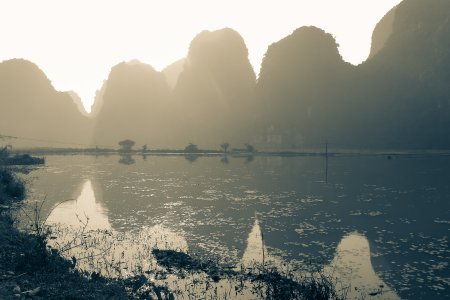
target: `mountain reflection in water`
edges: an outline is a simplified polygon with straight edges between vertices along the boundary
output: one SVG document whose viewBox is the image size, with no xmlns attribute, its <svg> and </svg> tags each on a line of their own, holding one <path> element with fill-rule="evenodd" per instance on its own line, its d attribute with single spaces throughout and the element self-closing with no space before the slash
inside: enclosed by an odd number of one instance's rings
<svg viewBox="0 0 450 300">
<path fill-rule="evenodd" d="M 76 228 L 81 227 L 85 224 L 87 225 L 86 230 L 111 230 L 111 225 L 108 218 L 107 210 L 101 202 L 97 201 L 91 180 L 86 180 L 82 187 L 81 194 L 74 200 L 65 201 L 54 206 L 47 220 L 49 224 L 62 224 Z"/>
<path fill-rule="evenodd" d="M 359 299 L 363 296 L 372 295 L 371 299 L 400 299 L 393 289 L 381 280 L 374 270 L 371 260 L 371 255 L 369 242 L 365 236 L 358 233 L 353 233 L 343 237 L 338 246 L 334 257 L 331 263 L 324 268 L 325 273 L 336 277 L 340 285 L 349 288 L 347 295 L 348 299 Z"/>
<path fill-rule="evenodd" d="M 54 206 L 47 220 L 48 224 L 54 226 L 53 234 L 56 235 L 56 240 L 51 240 L 49 245 L 55 248 L 63 249 L 62 253 L 69 258 L 73 256 L 78 258 L 82 257 L 85 260 L 78 260 L 78 267 L 89 272 L 98 272 L 108 276 L 124 276 L 147 269 L 154 268 L 157 263 L 149 257 L 152 248 L 163 249 L 169 249 L 184 252 L 188 252 L 188 245 L 184 238 L 160 225 L 145 227 L 138 231 L 122 233 L 114 230 L 109 221 L 107 212 L 100 199 L 96 199 L 95 192 L 91 180 L 86 180 L 77 199 L 63 202 Z M 115 263 L 118 257 L 121 269 L 117 270 Z M 64 249 L 70 249 L 67 253 Z"/>
<path fill-rule="evenodd" d="M 372 299 L 400 299 L 393 289 L 381 280 L 375 272 L 371 262 L 371 255 L 369 243 L 366 237 L 358 233 L 353 233 L 343 237 L 338 246 L 334 258 L 330 264 L 325 266 L 323 270 L 325 274 L 338 283 L 339 287 L 347 289 L 347 299 L 360 299 L 370 295 Z M 242 259 L 242 264 L 245 268 L 263 264 L 276 267 L 280 270 L 284 270 L 287 263 L 283 262 L 281 258 L 274 256 L 270 253 L 264 243 L 263 235 L 258 218 L 255 218 L 254 224 L 247 240 L 247 246 Z M 300 277 L 308 274 L 295 274 Z"/>
<path fill-rule="evenodd" d="M 265 244 L 264 245 L 263 233 L 259 224 L 259 220 L 256 216 L 254 223 L 247 240 L 247 245 L 241 260 L 242 267 L 247 268 L 252 268 L 259 265 L 279 267 L 283 266 L 284 264 L 281 259 L 270 254 Z"/>
</svg>

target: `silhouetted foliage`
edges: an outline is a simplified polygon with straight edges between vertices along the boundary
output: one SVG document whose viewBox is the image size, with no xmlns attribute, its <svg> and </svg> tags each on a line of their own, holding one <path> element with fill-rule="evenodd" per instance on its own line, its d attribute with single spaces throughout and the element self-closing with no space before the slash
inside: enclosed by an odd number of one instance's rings
<svg viewBox="0 0 450 300">
<path fill-rule="evenodd" d="M 218 268 L 210 262 L 209 263 L 198 259 L 196 259 L 185 253 L 172 250 L 153 249 L 152 253 L 155 257 L 158 263 L 159 264 L 167 268 L 175 268 L 187 270 L 192 270 L 197 271 L 208 270 L 211 268 Z"/>
<path fill-rule="evenodd" d="M 245 144 L 247 152 L 253 153 L 257 151 L 256 150 L 254 146 L 250 144 Z"/>
<path fill-rule="evenodd" d="M 20 200 L 24 199 L 26 192 L 25 186 L 24 182 L 20 179 L 9 169 L 4 168 L 0 167 L 0 204 L 9 198 L 19 199 Z"/>
<path fill-rule="evenodd" d="M 214 282 L 219 282 L 219 280 L 229 278 L 256 283 L 258 282 L 263 284 L 253 286 L 251 291 L 253 295 L 267 299 L 314 299 L 318 300 L 343 299 L 336 290 L 336 288 L 329 278 L 322 274 L 318 274 L 316 277 L 304 278 L 300 283 L 283 274 L 274 268 L 256 268 L 242 272 L 235 271 L 227 268 L 225 269 L 215 262 L 211 260 L 203 260 L 195 258 L 185 253 L 172 250 L 153 249 L 152 252 L 156 259 L 158 264 L 168 269 L 176 268 L 180 271 L 195 272 L 206 272 Z M 236 286 L 236 292 L 240 292 L 239 288 Z"/>
<path fill-rule="evenodd" d="M 8 146 L 3 146 L 5 147 L 0 148 L 0 159 L 8 158 L 10 154 L 10 152 Z"/>
<path fill-rule="evenodd" d="M 126 139 L 128 140 L 123 140 L 118 143 L 121 147 L 119 150 L 119 151 L 124 152 L 131 152 L 132 150 L 132 148 L 135 144 L 136 143 L 132 140 L 130 140 Z"/>
<path fill-rule="evenodd" d="M 195 153 L 199 152 L 198 146 L 194 144 L 191 143 L 185 147 L 184 150 L 185 153 Z"/>
<path fill-rule="evenodd" d="M 228 149 L 230 145 L 229 143 L 224 143 L 220 145 L 220 146 L 225 154 L 226 153 L 228 152 Z"/>
<path fill-rule="evenodd" d="M 10 151 L 11 147 L 12 146 L 8 145 L 1 148 L 0 149 L 0 166 L 17 165 L 31 165 L 44 164 L 46 159 L 42 158 L 34 157 L 28 154 L 19 154 L 11 155 Z"/>
</svg>

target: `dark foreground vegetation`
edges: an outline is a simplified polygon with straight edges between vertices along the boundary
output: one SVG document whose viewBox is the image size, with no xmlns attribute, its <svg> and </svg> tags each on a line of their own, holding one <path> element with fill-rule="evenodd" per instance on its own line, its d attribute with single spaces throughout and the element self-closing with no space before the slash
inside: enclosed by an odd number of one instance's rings
<svg viewBox="0 0 450 300">
<path fill-rule="evenodd" d="M 139 278 L 133 278 L 126 280 L 109 280 L 95 274 L 86 274 L 76 270 L 74 260 L 70 261 L 63 258 L 59 255 L 58 251 L 50 249 L 47 245 L 47 240 L 51 232 L 42 227 L 37 217 L 30 231 L 21 231 L 16 228 L 16 220 L 13 213 L 19 210 L 26 195 L 26 189 L 24 181 L 19 178 L 14 169 L 0 165 L 0 299 L 23 299 L 27 298 L 40 299 L 126 299 L 138 297 L 133 291 L 137 290 L 136 286 L 143 280 Z"/>
<path fill-rule="evenodd" d="M 17 225 L 17 212 L 21 210 L 26 193 L 25 182 L 16 174 L 17 170 L 0 165 L 0 299 L 174 299 L 179 296 L 185 297 L 188 291 L 180 287 L 160 286 L 147 278 L 144 274 L 151 274 L 152 270 L 146 271 L 129 278 L 120 277 L 116 279 L 105 278 L 95 271 L 91 273 L 77 269 L 77 258 L 65 259 L 57 249 L 51 248 L 47 242 L 53 238 L 51 230 L 39 216 L 38 205 L 31 217 L 31 224 L 28 230 L 18 230 Z M 344 299 L 336 291 L 332 282 L 324 276 L 311 277 L 299 282 L 289 275 L 279 273 L 276 269 L 264 267 L 250 270 L 236 270 L 228 266 L 224 267 L 213 261 L 194 257 L 188 254 L 169 250 L 153 249 L 152 254 L 164 271 L 158 271 L 158 276 L 165 278 L 172 276 L 182 279 L 200 274 L 204 285 L 200 291 L 205 293 L 222 280 L 233 283 L 233 289 L 226 295 L 215 294 L 211 294 L 214 299 L 232 299 L 239 296 L 244 289 L 249 289 L 257 299 Z M 198 279 L 193 279 L 194 284 L 198 284 Z M 201 295 L 195 293 L 194 298 Z"/>
<path fill-rule="evenodd" d="M 45 235 L 37 235 L 32 232 L 19 231 L 15 226 L 15 220 L 11 212 L 21 206 L 20 200 L 24 199 L 26 190 L 24 183 L 12 170 L 0 166 L 0 299 L 40 298 L 45 299 L 80 299 L 129 298 L 129 294 L 126 293 L 126 282 L 117 282 L 99 278 L 94 280 L 73 269 L 73 263 L 64 259 L 55 251 L 51 251 L 47 248 Z"/>
<path fill-rule="evenodd" d="M 344 293 L 336 291 L 335 287 L 330 278 L 320 273 L 308 277 L 299 282 L 295 280 L 293 274 L 282 274 L 275 268 L 262 265 L 255 266 L 250 269 L 245 269 L 237 270 L 230 268 L 220 266 L 211 260 L 197 259 L 185 253 L 172 250 L 165 250 L 155 249 L 151 252 L 157 260 L 159 265 L 166 267 L 168 269 L 174 268 L 179 272 L 203 272 L 207 274 L 210 281 L 217 282 L 223 279 L 231 279 L 235 280 L 234 293 L 230 293 L 230 298 L 236 297 L 245 289 L 246 283 L 252 282 L 251 292 L 255 298 L 264 299 L 313 299 L 317 300 L 340 299 L 345 299 Z"/>
<path fill-rule="evenodd" d="M 2 147 L 4 148 L 0 148 L 0 166 L 15 165 L 37 165 L 46 163 L 44 158 L 34 157 L 28 154 L 29 153 L 22 154 L 18 154 L 12 155 L 9 150 L 8 147 Z"/>
</svg>

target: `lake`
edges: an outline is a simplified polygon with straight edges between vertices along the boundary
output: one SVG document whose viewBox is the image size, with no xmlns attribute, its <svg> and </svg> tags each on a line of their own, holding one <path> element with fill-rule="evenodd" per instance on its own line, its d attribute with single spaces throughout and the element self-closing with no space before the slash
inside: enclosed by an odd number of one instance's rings
<svg viewBox="0 0 450 300">
<path fill-rule="evenodd" d="M 338 278 L 339 286 L 346 287 L 348 299 L 368 298 L 373 299 L 448 299 L 450 292 L 449 244 L 450 222 L 450 156 L 344 156 L 324 158 L 307 156 L 296 157 L 259 156 L 251 157 L 117 156 L 55 156 L 46 157 L 46 164 L 27 175 L 30 188 L 29 203 L 35 200 L 44 202 L 40 214 L 48 217 L 47 223 L 54 226 L 54 243 L 62 244 L 72 237 L 69 231 L 101 232 L 114 237 L 112 242 L 97 236 L 91 250 L 102 254 L 102 261 L 94 254 L 86 264 L 79 263 L 80 267 L 90 271 L 97 270 L 112 276 L 129 276 L 158 266 L 145 256 L 152 248 L 172 249 L 214 259 L 235 268 L 241 264 L 246 266 L 261 259 L 288 272 L 310 272 L 319 269 Z M 118 274 L 106 261 L 106 256 L 125 265 Z M 101 247 L 107 247 L 107 251 L 99 251 Z M 239 298 L 252 298 L 248 294 Z"/>
</svg>

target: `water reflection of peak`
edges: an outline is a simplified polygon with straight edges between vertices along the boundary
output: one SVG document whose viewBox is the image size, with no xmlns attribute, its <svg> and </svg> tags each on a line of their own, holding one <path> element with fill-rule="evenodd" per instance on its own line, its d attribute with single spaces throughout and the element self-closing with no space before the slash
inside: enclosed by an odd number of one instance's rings
<svg viewBox="0 0 450 300">
<path fill-rule="evenodd" d="M 371 253 L 369 243 L 366 237 L 358 233 L 353 233 L 343 237 L 336 250 L 335 256 L 331 263 L 324 268 L 325 273 L 334 276 L 338 279 L 338 283 L 344 287 L 348 287 L 348 292 L 347 297 L 350 299 L 359 299 L 371 296 L 371 299 L 400 299 L 394 290 L 390 287 L 376 274 L 371 261 Z"/>
<path fill-rule="evenodd" d="M 283 264 L 282 260 L 270 254 L 264 242 L 264 235 L 261 229 L 259 221 L 257 217 L 255 217 L 254 223 L 252 228 L 248 236 L 247 245 L 242 257 L 241 263 L 243 268 L 251 268 L 255 266 L 261 265 L 282 266 Z"/>
<path fill-rule="evenodd" d="M 97 230 L 98 229 L 112 229 L 107 214 L 107 210 L 99 200 L 96 194 L 91 180 L 86 180 L 82 186 L 80 194 L 76 199 L 63 202 L 54 206 L 47 220 L 49 224 L 61 224 L 73 227 L 85 226 L 82 224 L 87 224 L 87 229 Z"/>
<path fill-rule="evenodd" d="M 331 278 L 338 283 L 339 287 L 348 288 L 347 299 L 361 299 L 369 296 L 373 299 L 400 299 L 394 290 L 385 283 L 375 272 L 371 260 L 371 253 L 369 243 L 366 237 L 358 233 L 353 233 L 343 237 L 336 248 L 333 260 L 328 264 L 323 267 L 323 274 Z M 263 265 L 276 267 L 281 271 L 285 270 L 285 266 L 290 265 L 281 258 L 272 254 L 265 244 L 264 237 L 258 218 L 255 218 L 253 226 L 248 236 L 246 249 L 242 257 L 241 263 L 243 268 L 251 268 Z M 305 276 L 305 271 L 297 271 L 296 275 L 300 278 Z"/>
</svg>

